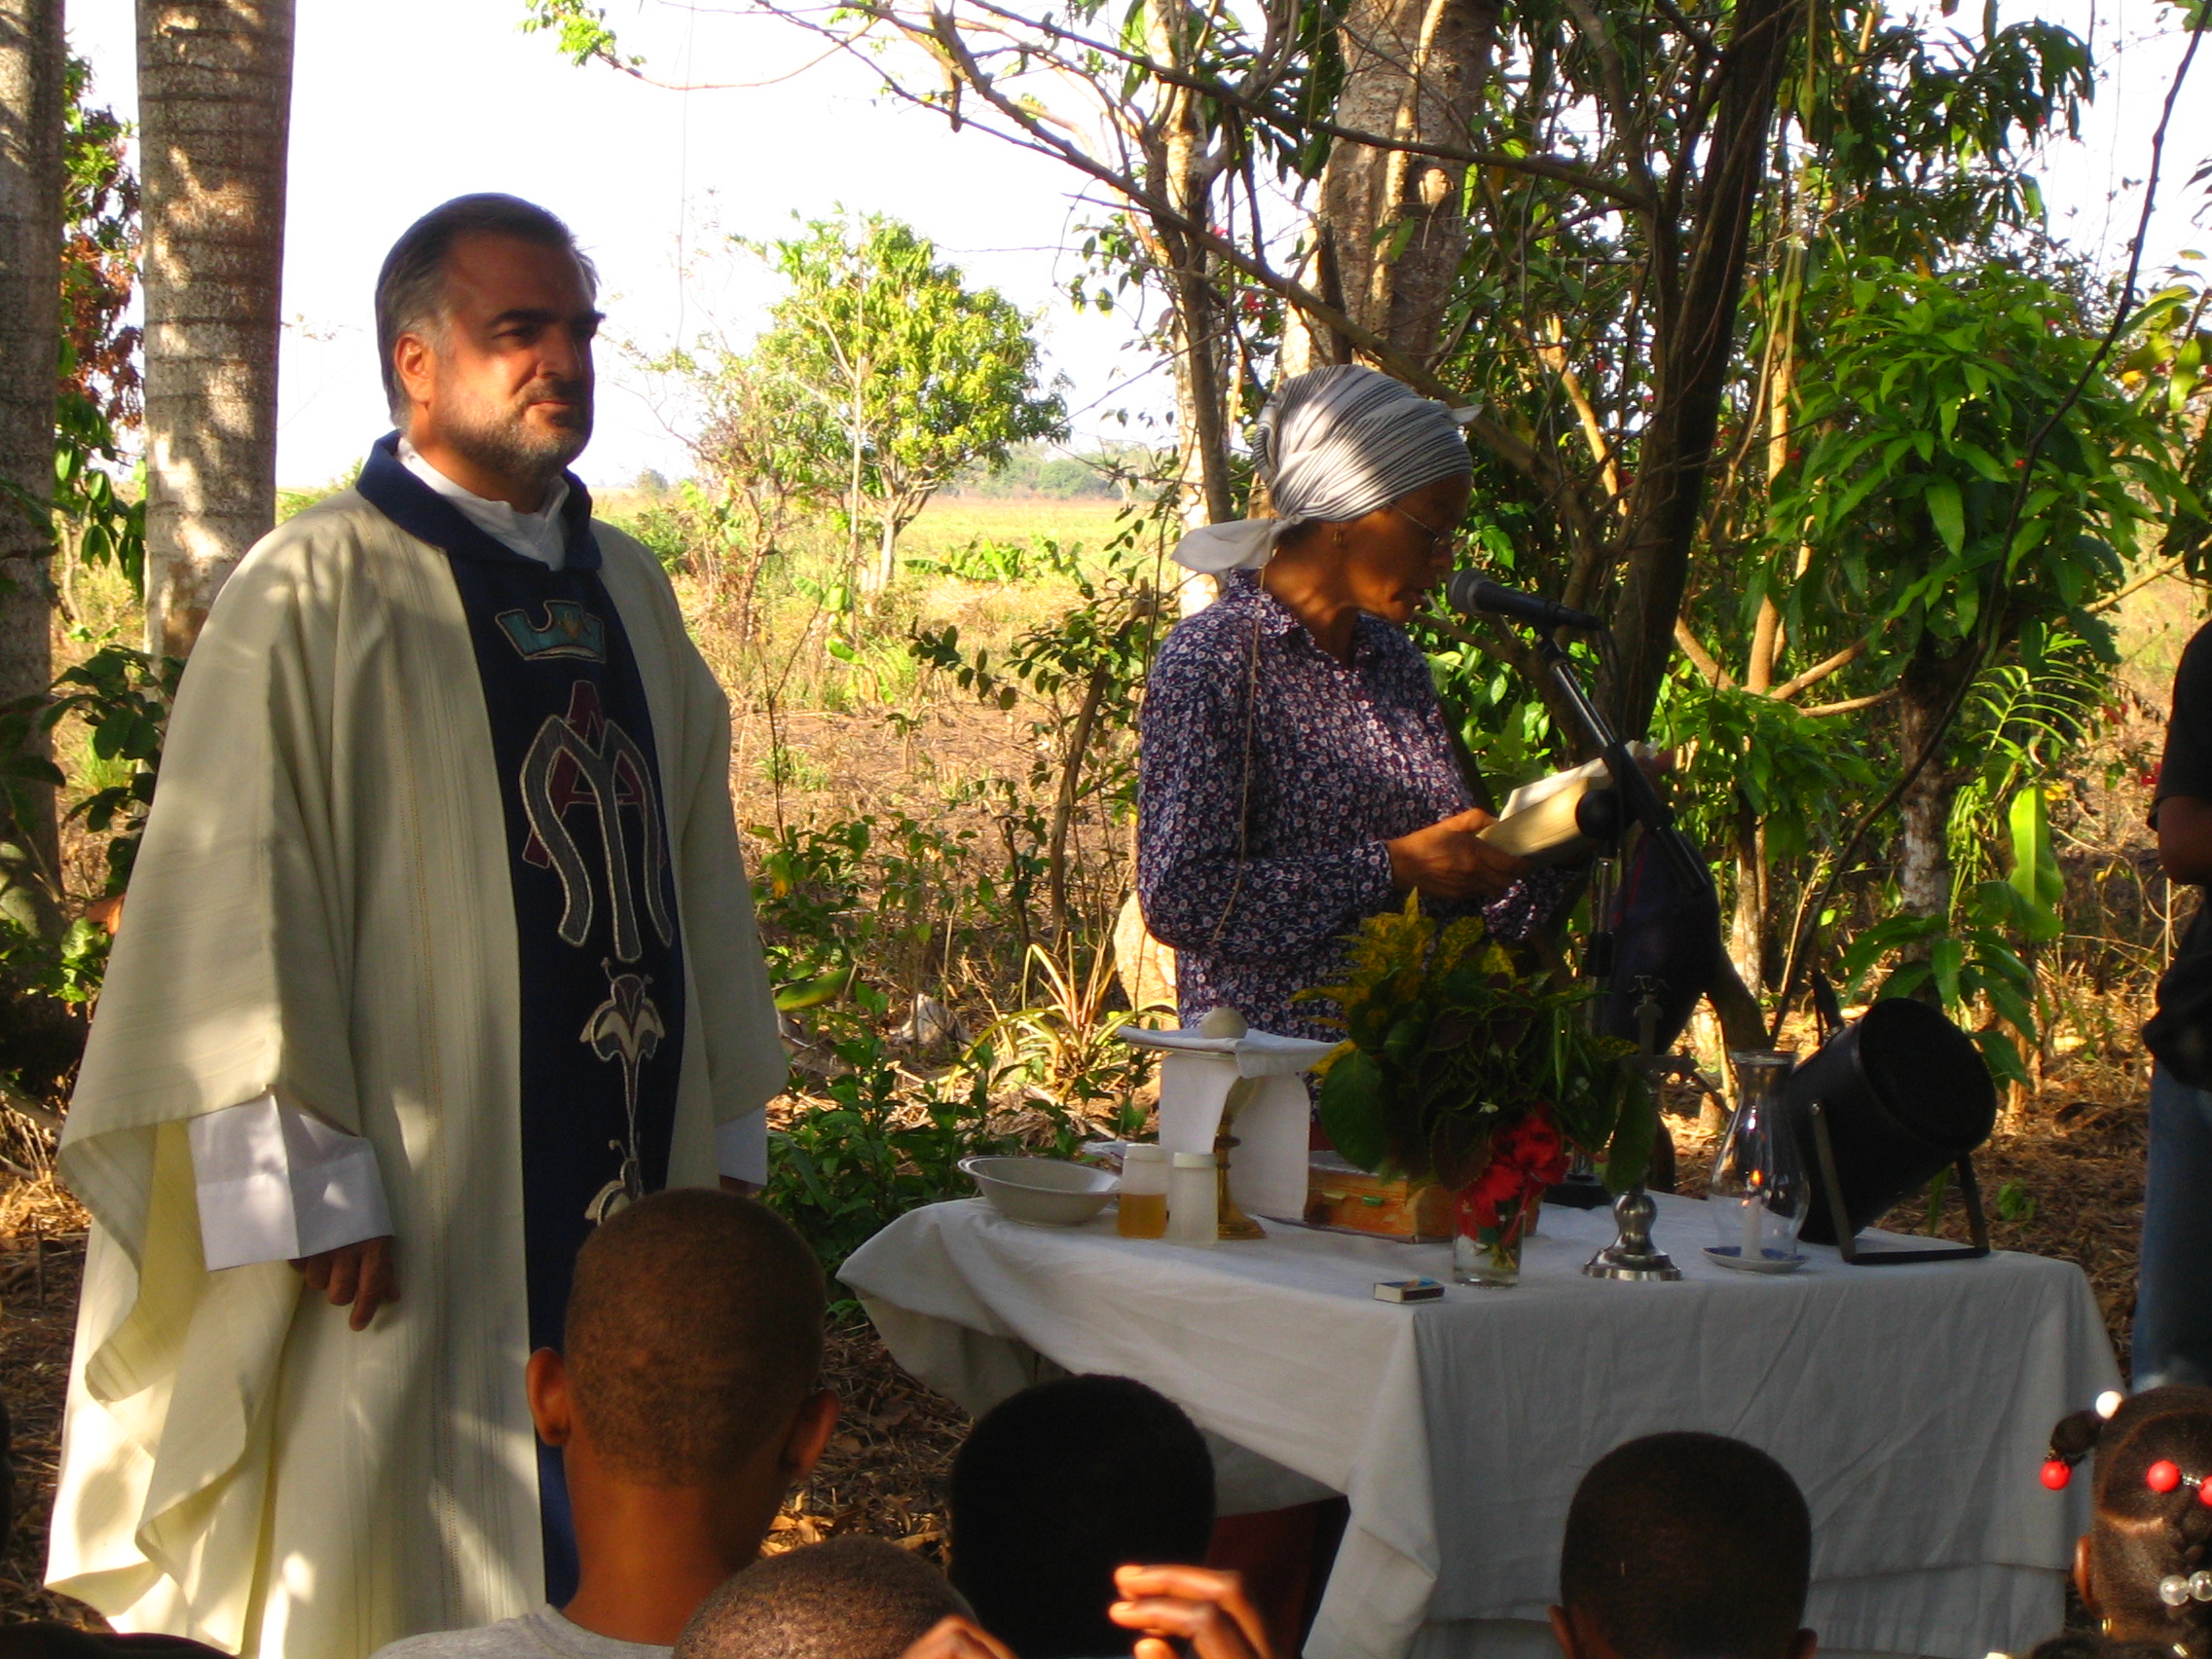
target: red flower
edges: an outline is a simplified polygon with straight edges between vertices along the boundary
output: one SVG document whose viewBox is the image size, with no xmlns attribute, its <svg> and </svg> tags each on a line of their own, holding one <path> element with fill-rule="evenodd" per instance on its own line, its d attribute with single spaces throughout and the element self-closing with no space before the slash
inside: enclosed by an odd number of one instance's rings
<svg viewBox="0 0 2212 1659">
<path fill-rule="evenodd" d="M 1502 1226 L 1502 1216 L 1519 1206 L 1527 1195 L 1526 1172 L 1502 1158 L 1495 1157 L 1476 1182 L 1461 1190 L 1458 1200 L 1463 1227 L 1469 1223 L 1480 1229 L 1494 1229 Z"/>
<path fill-rule="evenodd" d="M 1568 1154 L 1561 1134 L 1546 1113 L 1536 1109 L 1493 1139 L 1491 1162 L 1475 1181 L 1460 1191 L 1458 1201 L 1462 1224 L 1485 1230 L 1502 1227 L 1504 1219 L 1567 1173 Z"/>
</svg>

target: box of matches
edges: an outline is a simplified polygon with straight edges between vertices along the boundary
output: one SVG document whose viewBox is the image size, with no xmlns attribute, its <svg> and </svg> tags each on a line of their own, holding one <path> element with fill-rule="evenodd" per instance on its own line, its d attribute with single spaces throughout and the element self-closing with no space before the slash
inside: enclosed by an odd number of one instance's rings
<svg viewBox="0 0 2212 1659">
<path fill-rule="evenodd" d="M 1373 1293 L 1375 1299 L 1393 1303 L 1414 1303 L 1442 1299 L 1445 1286 L 1433 1277 L 1420 1276 L 1407 1279 L 1379 1281 L 1374 1284 Z"/>
</svg>

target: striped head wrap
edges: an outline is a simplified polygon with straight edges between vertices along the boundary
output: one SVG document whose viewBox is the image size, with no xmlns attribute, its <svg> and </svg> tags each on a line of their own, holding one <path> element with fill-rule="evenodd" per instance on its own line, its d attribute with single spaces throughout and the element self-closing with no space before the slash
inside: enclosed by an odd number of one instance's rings
<svg viewBox="0 0 2212 1659">
<path fill-rule="evenodd" d="M 1280 538 L 1309 522 L 1342 523 L 1362 517 L 1431 483 L 1473 470 L 1462 428 L 1476 415 L 1421 396 L 1397 380 L 1363 366 L 1334 365 L 1285 380 L 1262 411 L 1251 437 L 1255 461 L 1278 516 L 1208 526 L 1184 535 L 1173 556 L 1184 567 L 1208 573 L 1263 567 Z"/>
</svg>

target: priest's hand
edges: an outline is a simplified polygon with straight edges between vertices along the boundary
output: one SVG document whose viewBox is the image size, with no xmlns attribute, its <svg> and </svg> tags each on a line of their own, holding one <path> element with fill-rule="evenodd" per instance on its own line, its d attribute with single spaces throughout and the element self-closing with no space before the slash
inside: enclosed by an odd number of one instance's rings
<svg viewBox="0 0 2212 1659">
<path fill-rule="evenodd" d="M 1125 1566 L 1115 1569 L 1115 1583 L 1121 1599 L 1108 1607 L 1108 1615 L 1115 1623 L 1142 1634 L 1133 1646 L 1133 1659 L 1175 1659 L 1177 1640 L 1188 1642 L 1198 1659 L 1272 1659 L 1264 1623 L 1244 1594 L 1237 1573 L 1184 1566 Z"/>
<path fill-rule="evenodd" d="M 1495 898 L 1530 869 L 1528 862 L 1495 849 L 1479 837 L 1479 831 L 1496 821 L 1493 815 L 1480 809 L 1469 809 L 1424 829 L 1386 842 L 1393 881 L 1399 890 L 1418 889 L 1424 897 L 1448 901 Z"/>
<path fill-rule="evenodd" d="M 303 1273 L 310 1288 L 323 1295 L 331 1306 L 352 1305 L 349 1322 L 353 1331 L 365 1330 L 382 1305 L 399 1301 L 394 1238 L 384 1235 L 291 1262 Z"/>
</svg>

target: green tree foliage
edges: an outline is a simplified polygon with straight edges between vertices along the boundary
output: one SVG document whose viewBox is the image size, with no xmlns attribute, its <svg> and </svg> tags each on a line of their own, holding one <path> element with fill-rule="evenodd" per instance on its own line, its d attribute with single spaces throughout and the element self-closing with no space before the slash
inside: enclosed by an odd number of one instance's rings
<svg viewBox="0 0 2212 1659">
<path fill-rule="evenodd" d="M 1995 266 L 1939 279 L 1878 261 L 1851 278 L 1810 361 L 1792 441 L 1795 458 L 1777 482 L 1771 508 L 1776 531 L 1745 595 L 1748 606 L 1775 594 L 1791 637 L 1825 643 L 1837 630 L 1899 630 L 1879 671 L 1899 676 L 1924 645 L 1948 656 L 1983 626 L 1986 597 L 2001 605 L 1999 638 L 2063 626 L 2109 650 L 2110 626 L 2089 608 L 2120 586 L 2141 524 L 2171 512 L 2180 491 L 2167 431 L 2111 378 L 2089 372 L 2093 348 L 2075 301 L 2046 283 Z M 2020 496 L 2031 444 L 2046 426 L 2028 494 Z"/>
<path fill-rule="evenodd" d="M 139 231 L 137 180 L 127 165 L 128 126 L 109 109 L 92 104 L 90 65 L 74 57 L 68 64 L 64 163 L 60 383 L 57 391 L 55 517 L 60 545 L 63 604 L 70 604 L 71 575 L 77 562 L 115 563 L 136 588 L 143 580 L 143 499 L 128 499 L 115 489 L 114 469 L 123 461 L 122 434 L 138 425 L 143 408 L 137 362 L 141 330 L 125 322 L 135 287 Z"/>
<path fill-rule="evenodd" d="M 794 406 L 792 417 L 838 439 L 815 452 L 841 461 L 854 572 L 866 587 L 882 588 L 896 571 L 896 541 L 935 492 L 971 465 L 1001 465 L 1019 442 L 1064 436 L 1067 417 L 1061 397 L 1041 386 L 1042 366 L 1028 318 L 994 290 L 969 288 L 959 269 L 938 261 L 934 245 L 907 226 L 879 215 L 809 223 L 805 235 L 776 242 L 764 251 L 788 284 L 749 360 L 756 375 Z M 878 550 L 872 564 L 862 558 L 862 524 L 875 529 Z"/>
</svg>

